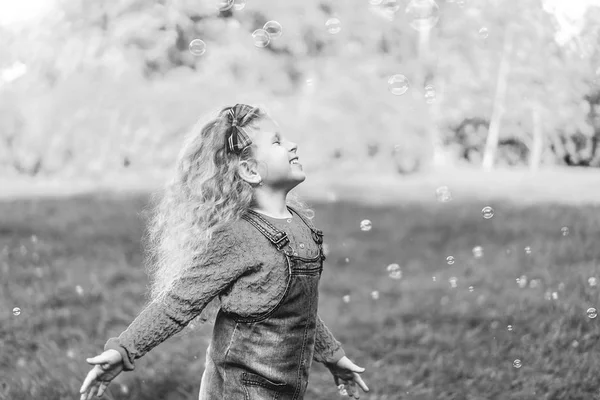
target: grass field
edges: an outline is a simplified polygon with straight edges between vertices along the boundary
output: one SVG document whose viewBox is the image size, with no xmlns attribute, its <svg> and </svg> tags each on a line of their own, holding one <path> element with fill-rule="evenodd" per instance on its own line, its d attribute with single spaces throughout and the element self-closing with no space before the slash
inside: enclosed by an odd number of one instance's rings
<svg viewBox="0 0 600 400">
<path fill-rule="evenodd" d="M 398 201 L 376 204 L 363 202 L 311 200 L 317 225 L 324 229 L 329 252 L 320 286 L 320 314 L 353 361 L 367 369 L 362 375 L 372 392 L 360 394 L 362 399 L 516 399 L 600 400 L 599 320 L 586 312 L 591 307 L 598 307 L 598 260 L 600 256 L 600 209 L 597 204 L 572 204 L 548 201 L 517 202 L 488 193 L 486 201 L 474 197 L 456 196 L 452 202 Z M 44 399 L 51 400 L 74 399 L 89 368 L 84 358 L 99 354 L 108 337 L 120 334 L 142 309 L 147 280 L 141 265 L 140 240 L 144 227 L 137 214 L 147 202 L 146 194 L 113 194 L 106 192 L 73 197 L 7 198 L 0 202 L 0 301 L 5 311 L 0 315 L 0 398 L 14 400 Z M 112 383 L 104 399 L 196 399 L 211 327 L 203 324 L 188 334 L 171 338 L 139 360 L 135 371 L 122 374 Z M 314 364 L 306 400 L 340 398 L 329 372 L 320 364 Z M 386 267 L 395 262 L 401 267 L 402 279 L 390 279 Z M 492 202 L 495 213 L 492 219 L 483 219 L 481 209 Z M 362 219 L 372 220 L 372 230 L 365 232 L 359 228 Z M 484 255 L 475 258 L 473 248 L 480 245 Z M 452 266 L 446 262 L 447 256 L 455 257 Z M 13 307 L 20 307 L 20 315 L 13 315 Z M 588 197 L 597 187 L 590 183 Z M 372 298 L 373 290 L 379 291 L 379 299 Z M 350 295 L 350 303 L 343 302 L 344 295 Z"/>
</svg>

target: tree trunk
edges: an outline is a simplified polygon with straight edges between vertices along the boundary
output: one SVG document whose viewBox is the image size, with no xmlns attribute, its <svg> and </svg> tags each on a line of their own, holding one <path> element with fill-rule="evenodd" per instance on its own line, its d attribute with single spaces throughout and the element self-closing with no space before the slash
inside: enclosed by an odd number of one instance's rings
<svg viewBox="0 0 600 400">
<path fill-rule="evenodd" d="M 541 124 L 540 111 L 540 107 L 537 101 L 532 105 L 533 133 L 533 137 L 529 163 L 530 170 L 534 171 L 539 169 L 541 162 L 544 141 L 543 134 L 543 129 Z"/>
<path fill-rule="evenodd" d="M 427 138 L 427 142 L 429 148 L 427 154 L 428 155 L 427 166 L 435 168 L 439 167 L 443 164 L 441 156 L 442 152 L 441 143 L 437 126 L 438 116 L 437 117 L 441 92 L 439 87 L 434 86 L 436 93 L 436 98 L 432 105 L 426 104 L 428 117 L 425 128 Z M 417 76 L 419 86 L 420 102 L 424 102 L 424 90 L 425 84 L 430 84 L 424 80 L 432 69 L 432 58 L 430 52 L 430 37 L 431 31 L 427 29 L 423 29 L 419 31 L 419 55 L 420 67 Z"/>
<path fill-rule="evenodd" d="M 495 158 L 497 150 L 501 119 L 504 112 L 504 103 L 506 95 L 507 81 L 510 70 L 509 58 L 512 47 L 512 34 L 509 26 L 506 29 L 503 52 L 498 74 L 496 90 L 488 134 L 485 146 L 482 165 L 485 171 L 493 168 Z"/>
</svg>

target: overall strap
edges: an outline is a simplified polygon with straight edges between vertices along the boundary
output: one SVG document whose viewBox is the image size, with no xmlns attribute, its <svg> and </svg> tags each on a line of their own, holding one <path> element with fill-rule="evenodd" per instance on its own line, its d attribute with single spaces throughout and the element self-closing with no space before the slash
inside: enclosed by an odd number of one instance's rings
<svg viewBox="0 0 600 400">
<path fill-rule="evenodd" d="M 304 216 L 293 208 L 294 207 L 288 206 L 287 205 L 288 208 L 301 218 L 304 223 L 309 227 L 312 233 L 313 238 L 317 244 L 321 245 L 323 242 L 323 231 L 319 229 L 317 229 L 311 220 Z"/>
<path fill-rule="evenodd" d="M 282 251 L 289 243 L 289 238 L 285 232 L 279 230 L 267 220 L 258 213 L 254 211 L 249 209 L 246 214 L 242 215 L 242 218 L 246 220 L 258 229 L 269 241 L 276 246 L 278 250 Z"/>
</svg>

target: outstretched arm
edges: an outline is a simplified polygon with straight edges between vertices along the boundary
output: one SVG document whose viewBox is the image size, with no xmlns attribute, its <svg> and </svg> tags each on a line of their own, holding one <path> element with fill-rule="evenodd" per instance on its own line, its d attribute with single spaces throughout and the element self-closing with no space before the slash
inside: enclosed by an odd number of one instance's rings
<svg viewBox="0 0 600 400">
<path fill-rule="evenodd" d="M 340 342 L 336 340 L 333 335 L 321 319 L 319 315 L 317 315 L 315 345 L 315 349 L 313 359 L 315 361 L 323 363 L 337 363 L 345 354 Z"/>
</svg>

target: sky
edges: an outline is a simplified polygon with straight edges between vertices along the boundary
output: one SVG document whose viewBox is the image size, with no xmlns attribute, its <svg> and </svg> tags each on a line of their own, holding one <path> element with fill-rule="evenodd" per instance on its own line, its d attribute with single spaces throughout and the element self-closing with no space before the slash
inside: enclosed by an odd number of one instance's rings
<svg viewBox="0 0 600 400">
<path fill-rule="evenodd" d="M 53 0 L 0 0 L 0 25 L 10 26 L 16 23 L 22 23 L 31 22 L 51 9 L 53 4 Z M 594 4 L 600 6 L 600 0 L 543 0 L 546 6 L 547 11 L 560 15 L 565 22 L 560 23 L 565 25 L 569 24 L 569 20 L 578 20 L 583 14 L 588 5 Z M 504 0 L 507 4 L 512 1 L 519 1 L 517 0 Z M 367 6 L 368 1 L 364 0 Z M 445 0 L 438 0 L 440 2 Z"/>
</svg>

